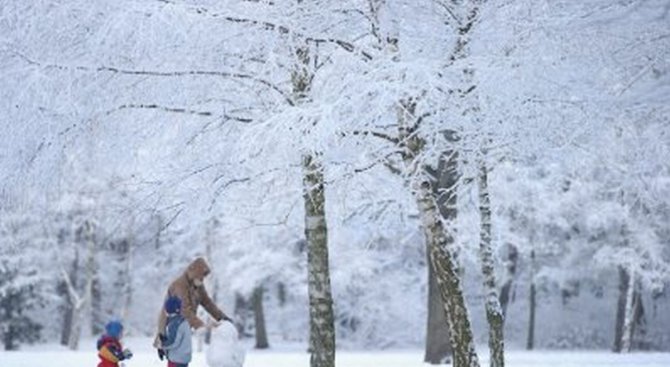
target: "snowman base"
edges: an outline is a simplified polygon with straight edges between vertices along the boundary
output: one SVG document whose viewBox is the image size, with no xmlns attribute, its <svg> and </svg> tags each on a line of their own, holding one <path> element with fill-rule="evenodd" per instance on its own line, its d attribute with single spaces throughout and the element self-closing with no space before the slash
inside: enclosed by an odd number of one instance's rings
<svg viewBox="0 0 670 367">
<path fill-rule="evenodd" d="M 212 329 L 210 344 L 206 354 L 206 359 L 208 367 L 243 367 L 246 351 L 239 341 L 238 336 L 238 331 L 231 322 L 225 322 L 217 328 Z"/>
</svg>

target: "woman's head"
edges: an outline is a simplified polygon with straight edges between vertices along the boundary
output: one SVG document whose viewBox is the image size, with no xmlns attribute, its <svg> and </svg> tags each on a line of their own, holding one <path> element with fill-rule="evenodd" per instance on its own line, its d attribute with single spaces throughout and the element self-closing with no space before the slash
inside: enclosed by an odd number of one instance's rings
<svg viewBox="0 0 670 367">
<path fill-rule="evenodd" d="M 186 271 L 187 276 L 192 283 L 196 286 L 202 286 L 205 277 L 209 276 L 210 269 L 206 262 L 204 258 L 200 257 L 192 262 L 188 267 Z"/>
</svg>

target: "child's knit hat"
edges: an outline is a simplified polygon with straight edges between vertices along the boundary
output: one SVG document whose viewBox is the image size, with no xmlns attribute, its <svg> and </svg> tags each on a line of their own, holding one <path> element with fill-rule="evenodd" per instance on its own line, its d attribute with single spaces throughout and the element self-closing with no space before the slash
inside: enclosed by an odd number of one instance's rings
<svg viewBox="0 0 670 367">
<path fill-rule="evenodd" d="M 169 296 L 165 302 L 165 311 L 169 314 L 175 314 L 180 312 L 182 306 L 182 302 L 180 298 L 175 296 Z"/>
<path fill-rule="evenodd" d="M 107 335 L 114 338 L 119 338 L 123 330 L 123 326 L 120 321 L 113 320 L 113 321 L 108 322 L 105 326 L 106 335 Z"/>
</svg>

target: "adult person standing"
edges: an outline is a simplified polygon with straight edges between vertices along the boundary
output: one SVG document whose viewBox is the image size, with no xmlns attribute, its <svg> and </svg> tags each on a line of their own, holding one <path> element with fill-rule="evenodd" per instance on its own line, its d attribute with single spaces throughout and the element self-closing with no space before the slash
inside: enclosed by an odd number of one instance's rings
<svg viewBox="0 0 670 367">
<path fill-rule="evenodd" d="M 192 329 L 197 330 L 205 325 L 203 321 L 197 316 L 197 308 L 201 304 L 205 309 L 217 322 L 228 321 L 232 323 L 232 319 L 227 316 L 210 298 L 204 286 L 204 278 L 210 274 L 210 269 L 205 259 L 199 257 L 192 262 L 183 273 L 170 284 L 165 298 L 175 296 L 182 300 L 181 314 Z M 161 334 L 165 328 L 167 316 L 162 306 L 158 321 L 157 335 L 153 346 L 159 349 L 159 355 L 162 360 L 162 354 L 160 348 L 161 344 L 160 340 Z"/>
</svg>

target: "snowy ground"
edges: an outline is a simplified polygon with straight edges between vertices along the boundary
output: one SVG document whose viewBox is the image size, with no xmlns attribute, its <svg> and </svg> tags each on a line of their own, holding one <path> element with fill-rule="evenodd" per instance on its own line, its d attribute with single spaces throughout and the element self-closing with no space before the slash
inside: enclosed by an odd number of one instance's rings
<svg viewBox="0 0 670 367">
<path fill-rule="evenodd" d="M 622 367 L 670 367 L 670 353 L 638 353 L 619 355 L 605 351 L 599 352 L 537 351 L 533 352 L 519 351 L 508 351 L 507 356 L 507 366 L 512 367 L 603 367 L 607 366 Z M 88 350 L 83 350 L 88 344 L 82 343 L 82 351 L 72 352 L 59 347 L 45 346 L 34 347 L 18 352 L 0 352 L 0 367 L 50 367 L 97 366 L 98 361 L 93 346 Z M 337 358 L 337 366 L 342 367 L 422 367 L 429 366 L 422 363 L 422 352 L 418 350 L 411 351 L 378 351 L 374 352 L 338 351 Z M 309 367 L 309 356 L 292 348 L 279 348 L 282 350 L 258 351 L 250 350 L 244 367 Z M 160 362 L 151 349 L 149 341 L 144 339 L 132 339 L 127 341 L 125 345 L 135 350 L 135 357 L 126 363 L 126 367 L 151 367 L 166 366 L 165 362 Z M 204 353 L 196 353 L 190 367 L 206 367 Z M 486 366 L 487 362 L 483 360 L 481 365 Z"/>
</svg>

